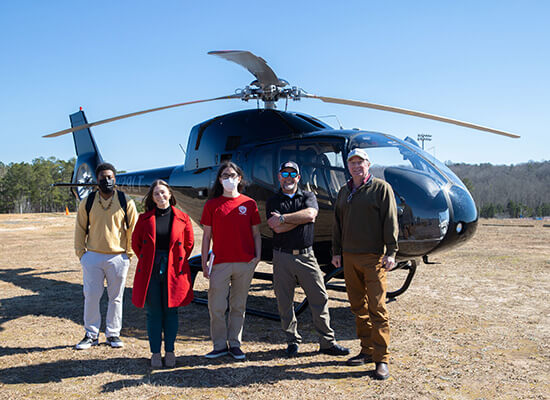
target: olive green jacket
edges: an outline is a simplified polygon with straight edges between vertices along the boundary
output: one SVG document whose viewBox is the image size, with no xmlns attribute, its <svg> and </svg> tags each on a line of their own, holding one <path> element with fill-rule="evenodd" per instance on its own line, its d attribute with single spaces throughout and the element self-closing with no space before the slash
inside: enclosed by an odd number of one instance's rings
<svg viewBox="0 0 550 400">
<path fill-rule="evenodd" d="M 398 223 L 396 202 L 392 187 L 383 180 L 372 177 L 350 197 L 351 191 L 348 183 L 339 190 L 336 203 L 334 216 L 332 246 L 333 255 L 342 255 L 343 252 L 384 254 L 395 258 L 398 248 Z"/>
</svg>

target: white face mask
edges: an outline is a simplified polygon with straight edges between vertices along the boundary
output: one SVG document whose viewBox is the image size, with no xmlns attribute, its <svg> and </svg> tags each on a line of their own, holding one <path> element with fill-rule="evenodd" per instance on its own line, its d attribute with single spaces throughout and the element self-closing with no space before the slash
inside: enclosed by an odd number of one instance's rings
<svg viewBox="0 0 550 400">
<path fill-rule="evenodd" d="M 230 178 L 224 179 L 221 181 L 225 191 L 232 192 L 238 187 L 239 181 L 238 177 L 234 177 L 236 178 Z"/>
</svg>

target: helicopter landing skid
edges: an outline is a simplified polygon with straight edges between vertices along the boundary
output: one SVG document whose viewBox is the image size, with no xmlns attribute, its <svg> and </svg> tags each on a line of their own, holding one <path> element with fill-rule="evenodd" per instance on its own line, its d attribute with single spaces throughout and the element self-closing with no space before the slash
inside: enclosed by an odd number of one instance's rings
<svg viewBox="0 0 550 400">
<path fill-rule="evenodd" d="M 413 278 L 415 274 L 417 265 L 415 260 L 408 260 L 410 261 L 400 262 L 389 272 L 395 271 L 401 269 L 409 271 L 402 286 L 398 289 L 394 291 L 388 292 L 386 294 L 388 301 L 392 301 L 397 297 L 402 294 L 408 289 Z M 333 277 L 343 273 L 343 268 L 338 268 L 325 275 L 325 283 L 327 290 L 330 290 L 342 292 L 346 292 L 346 288 L 345 285 L 327 283 Z"/>
<path fill-rule="evenodd" d="M 417 265 L 415 260 L 408 260 L 410 261 L 399 262 L 392 271 L 400 269 L 409 270 L 403 284 L 399 289 L 391 292 L 387 292 L 387 302 L 394 301 L 396 297 L 404 293 L 408 288 L 415 274 Z M 343 274 L 343 267 L 333 269 L 324 275 L 324 280 L 327 290 L 332 290 L 342 292 L 346 292 L 345 286 L 340 284 L 335 284 L 329 283 L 334 277 Z M 280 321 L 280 317 L 278 313 L 271 312 L 248 307 L 245 313 L 275 321 Z M 192 287 L 197 274 L 202 271 L 200 256 L 196 256 L 189 259 L 191 269 Z M 300 315 L 308 306 L 308 300 L 306 298 L 293 307 L 296 316 Z M 254 272 L 254 279 L 269 281 L 273 282 L 273 274 L 264 272 Z M 204 298 L 194 298 L 193 302 L 197 304 L 208 305 L 208 300 Z"/>
</svg>

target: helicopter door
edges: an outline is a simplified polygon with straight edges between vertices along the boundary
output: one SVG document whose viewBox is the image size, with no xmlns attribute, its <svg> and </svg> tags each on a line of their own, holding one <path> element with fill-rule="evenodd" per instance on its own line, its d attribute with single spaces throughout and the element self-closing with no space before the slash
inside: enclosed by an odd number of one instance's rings
<svg viewBox="0 0 550 400">
<path fill-rule="evenodd" d="M 344 140 L 330 139 L 328 140 L 302 140 L 286 144 L 280 147 L 278 165 L 285 161 L 292 160 L 297 162 L 300 168 L 300 173 L 301 177 L 300 186 L 304 189 L 314 192 L 317 196 L 319 203 L 324 203 L 330 205 L 335 201 L 338 192 L 340 188 L 346 181 L 342 152 L 344 145 Z"/>
</svg>

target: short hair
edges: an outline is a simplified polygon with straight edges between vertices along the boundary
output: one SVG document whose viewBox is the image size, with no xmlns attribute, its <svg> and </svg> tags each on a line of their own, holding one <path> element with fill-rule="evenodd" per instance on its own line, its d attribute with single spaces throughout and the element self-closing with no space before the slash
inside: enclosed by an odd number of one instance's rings
<svg viewBox="0 0 550 400">
<path fill-rule="evenodd" d="M 101 171 L 108 170 L 112 171 L 114 175 L 115 174 L 116 176 L 116 171 L 115 167 L 111 164 L 106 162 L 102 163 L 100 163 L 96 168 L 95 172 L 97 177 Z"/>
<path fill-rule="evenodd" d="M 170 194 L 170 198 L 169 203 L 171 206 L 175 206 L 177 202 L 174 195 L 172 190 L 168 183 L 161 179 L 157 179 L 150 185 L 149 189 L 142 202 L 146 211 L 150 211 L 156 209 L 156 204 L 153 199 L 153 194 L 154 188 L 161 185 L 166 187 Z"/>
</svg>

